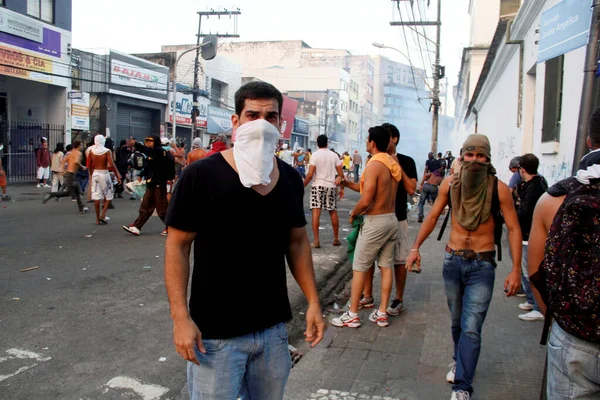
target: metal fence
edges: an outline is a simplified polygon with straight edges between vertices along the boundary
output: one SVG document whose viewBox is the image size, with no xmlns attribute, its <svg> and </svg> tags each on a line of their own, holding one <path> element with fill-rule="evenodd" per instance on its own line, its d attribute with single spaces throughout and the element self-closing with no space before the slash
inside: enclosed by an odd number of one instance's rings
<svg viewBox="0 0 600 400">
<path fill-rule="evenodd" d="M 9 182 L 22 182 L 35 181 L 37 173 L 36 158 L 36 151 L 41 145 L 41 138 L 44 137 L 48 139 L 48 148 L 51 153 L 58 142 L 64 142 L 64 125 L 36 123 L 37 122 L 28 122 L 11 121 L 1 126 L 0 137 L 4 146 L 2 161 Z"/>
</svg>

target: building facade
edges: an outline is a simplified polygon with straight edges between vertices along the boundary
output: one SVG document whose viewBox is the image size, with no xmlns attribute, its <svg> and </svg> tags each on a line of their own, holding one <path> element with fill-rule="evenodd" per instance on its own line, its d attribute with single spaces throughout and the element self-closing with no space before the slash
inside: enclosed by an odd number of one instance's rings
<svg viewBox="0 0 600 400">
<path fill-rule="evenodd" d="M 2 161 L 10 181 L 35 179 L 35 149 L 39 147 L 41 138 L 45 137 L 49 139 L 49 146 L 53 147 L 58 142 L 69 142 L 71 129 L 71 100 L 69 94 L 71 90 L 70 68 L 72 7 L 71 0 L 37 1 L 5 0 L 0 3 L 0 140 L 4 145 Z"/>
<path fill-rule="evenodd" d="M 507 180 L 509 176 L 508 163 L 515 156 L 530 152 L 540 157 L 540 173 L 544 175 L 550 184 L 571 175 L 573 167 L 579 160 L 574 160 L 577 131 L 582 90 L 587 38 L 591 17 L 591 0 L 542 0 L 524 2 L 515 18 L 504 18 L 499 21 L 479 80 L 465 112 L 461 117 L 467 132 L 477 132 L 487 134 L 492 144 L 492 157 L 501 177 Z M 577 42 L 570 39 L 574 37 L 581 38 Z"/>
</svg>

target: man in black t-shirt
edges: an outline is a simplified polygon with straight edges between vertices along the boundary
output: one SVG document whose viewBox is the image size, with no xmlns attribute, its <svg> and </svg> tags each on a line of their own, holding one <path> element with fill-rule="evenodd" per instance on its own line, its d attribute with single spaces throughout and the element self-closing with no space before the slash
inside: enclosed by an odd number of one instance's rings
<svg viewBox="0 0 600 400">
<path fill-rule="evenodd" d="M 398 230 L 395 250 L 394 263 L 394 273 L 396 293 L 395 298 L 385 312 L 392 316 L 397 316 L 403 309 L 403 296 L 406 282 L 407 272 L 405 268 L 406 259 L 412 244 L 409 240 L 408 235 L 407 208 L 407 195 L 413 196 L 417 183 L 417 171 L 415 162 L 411 157 L 395 152 L 400 138 L 400 133 L 396 126 L 385 122 L 382 127 L 390 133 L 391 139 L 388 149 L 388 153 L 393 156 L 399 164 L 403 172 L 401 181 L 396 192 L 396 199 L 395 212 L 398 223 Z M 374 267 L 371 267 L 368 272 L 365 283 L 365 289 L 363 293 L 363 297 L 359 303 L 359 308 L 370 308 L 374 306 L 374 299 L 372 293 L 373 283 Z"/>
<path fill-rule="evenodd" d="M 235 113 L 231 118 L 236 131 L 235 147 L 195 162 L 184 169 L 171 199 L 166 220 L 169 232 L 166 244 L 165 267 L 165 280 L 174 326 L 174 343 L 179 354 L 188 361 L 188 386 L 191 400 L 204 398 L 233 399 L 240 397 L 253 399 L 282 399 L 291 364 L 285 322 L 292 318 L 286 283 L 286 262 L 308 301 L 306 338 L 314 347 L 323 337 L 325 326 L 317 291 L 303 205 L 303 180 L 292 167 L 274 156 L 281 125 L 282 95 L 275 87 L 265 82 L 249 82 L 235 93 Z M 194 266 L 188 310 L 186 302 L 190 266 L 189 259 L 192 241 L 194 245 Z M 226 209 L 226 213 L 206 212 L 217 208 Z M 262 305 L 260 310 L 251 305 Z M 224 248 L 224 238 L 229 241 Z"/>
</svg>

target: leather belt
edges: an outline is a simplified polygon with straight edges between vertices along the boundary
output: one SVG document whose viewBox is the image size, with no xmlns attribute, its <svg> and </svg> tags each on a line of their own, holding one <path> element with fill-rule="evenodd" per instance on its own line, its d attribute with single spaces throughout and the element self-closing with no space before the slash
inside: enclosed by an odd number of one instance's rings
<svg viewBox="0 0 600 400">
<path fill-rule="evenodd" d="M 445 249 L 447 253 L 460 257 L 467 260 L 474 260 L 490 262 L 496 265 L 495 259 L 496 253 L 494 250 L 490 251 L 480 252 L 478 253 L 468 249 L 454 250 L 450 248 L 447 244 Z"/>
</svg>

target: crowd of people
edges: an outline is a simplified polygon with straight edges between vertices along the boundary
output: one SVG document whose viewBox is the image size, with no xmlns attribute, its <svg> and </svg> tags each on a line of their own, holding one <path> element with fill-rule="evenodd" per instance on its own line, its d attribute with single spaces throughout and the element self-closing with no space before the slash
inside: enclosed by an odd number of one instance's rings
<svg viewBox="0 0 600 400">
<path fill-rule="evenodd" d="M 361 194 L 348 218 L 359 232 L 353 245 L 351 297 L 346 311 L 330 322 L 338 328 L 359 328 L 362 324 L 358 310 L 372 308 L 367 320 L 383 328 L 404 310 L 404 291 L 408 273 L 422 271 L 420 250 L 444 213 L 451 218 L 451 231 L 444 251 L 443 278 L 451 322 L 454 362 L 445 379 L 452 384 L 451 400 L 469 400 L 482 344 L 481 332 L 493 295 L 497 260 L 501 260 L 502 232 L 507 229 L 511 269 L 502 286 L 507 297 L 523 292 L 521 321 L 543 321 L 542 344 L 548 344 L 547 399 L 600 397 L 598 370 L 600 328 L 600 108 L 592 115 L 587 142 L 592 151 L 581 160 L 577 174 L 550 187 L 538 171 L 540 161 L 533 153 L 514 158 L 508 167 L 514 173 L 508 185 L 497 178 L 488 137 L 473 133 L 463 142 L 459 157 L 430 153 L 420 184 L 414 159 L 396 150 L 402 136 L 395 126 L 387 123 L 369 128 L 365 150 L 370 154 L 364 165 L 359 152 L 339 154 L 328 147 L 328 137 L 320 134 L 316 151 L 280 145 L 282 95 L 274 86 L 260 81 L 245 84 L 235 93 L 235 146 L 227 146 L 227 137 L 219 137 L 208 151 L 196 138 L 188 155 L 184 147 L 157 135 L 148 135 L 142 143 L 132 138 L 113 150 L 108 138 L 98 134 L 84 152 L 79 139 L 66 147 L 59 143 L 51 154 L 44 141 L 37 156 L 39 186 L 45 187 L 52 171 L 52 192 L 43 200 L 72 196 L 84 214 L 83 191 L 94 204 L 98 226 L 108 224 L 107 210 L 115 194 L 121 195 L 126 187 L 145 186 L 137 220 L 122 229 L 136 236 L 155 210 L 166 227 L 165 279 L 177 352 L 188 362 L 188 386 L 190 398 L 282 398 L 291 366 L 285 322 L 291 319 L 286 278 L 286 264 L 307 299 L 305 339 L 314 346 L 322 340 L 326 328 L 315 280 L 311 251 L 321 247 L 319 220 L 323 209 L 329 213 L 333 230 L 333 246 L 340 246 L 338 204 L 346 187 Z M 236 251 L 225 256 L 217 250 L 242 221 L 247 228 L 260 227 L 261 234 L 244 234 L 236 242 Z M 415 239 L 409 239 L 406 200 L 420 190 L 418 219 L 421 224 Z M 222 310 L 239 310 L 239 298 L 270 306 L 267 313 L 238 312 L 235 318 L 223 318 Z M 308 239 L 304 209 L 304 188 L 310 185 L 313 243 Z M 381 296 L 377 303 L 373 295 L 373 279 L 376 268 L 381 272 Z M 191 274 L 190 259 L 192 244 L 194 248 L 194 268 Z M 423 210 L 428 199 L 433 203 L 426 217 Z M 205 213 L 214 209 L 227 209 L 228 213 Z M 206 306 L 219 299 L 218 308 Z M 221 295 L 233 291 L 237 296 Z"/>
</svg>

